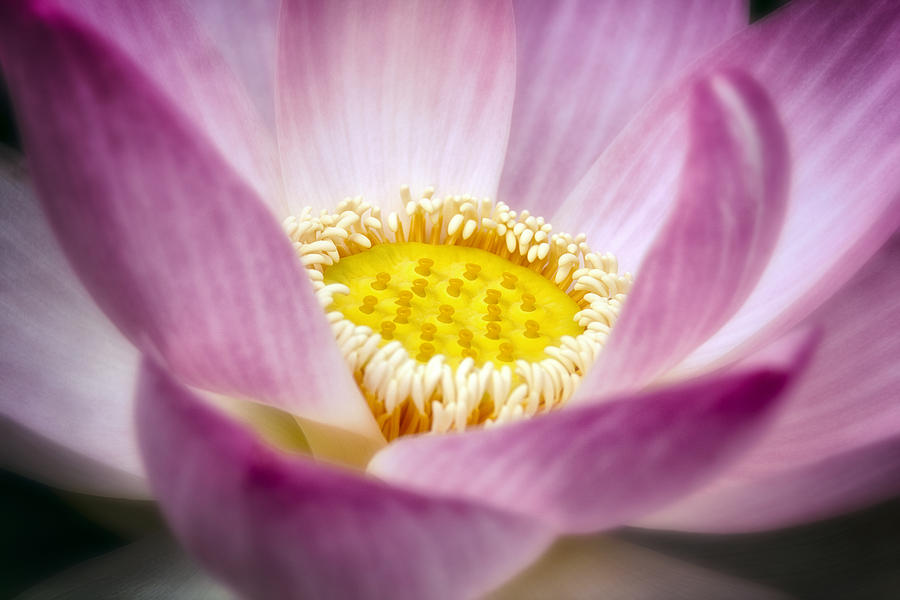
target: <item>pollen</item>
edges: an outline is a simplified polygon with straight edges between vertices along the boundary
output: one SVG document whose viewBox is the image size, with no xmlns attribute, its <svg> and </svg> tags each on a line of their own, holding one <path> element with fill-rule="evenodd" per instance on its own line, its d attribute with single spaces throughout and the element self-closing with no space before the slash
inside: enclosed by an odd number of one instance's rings
<svg viewBox="0 0 900 600">
<path fill-rule="evenodd" d="M 585 236 L 554 232 L 550 224 L 526 211 L 517 213 L 504 204 L 465 196 L 436 197 L 430 188 L 415 201 L 408 187 L 400 189 L 406 211 L 383 216 L 380 209 L 358 198 L 345 199 L 334 212 L 307 210 L 285 221 L 285 227 L 331 325 L 340 349 L 387 440 L 406 434 L 458 431 L 477 426 L 491 427 L 555 409 L 565 403 L 603 347 L 623 305 L 632 282 L 630 274 L 619 274 L 615 256 L 591 252 Z"/>
</svg>

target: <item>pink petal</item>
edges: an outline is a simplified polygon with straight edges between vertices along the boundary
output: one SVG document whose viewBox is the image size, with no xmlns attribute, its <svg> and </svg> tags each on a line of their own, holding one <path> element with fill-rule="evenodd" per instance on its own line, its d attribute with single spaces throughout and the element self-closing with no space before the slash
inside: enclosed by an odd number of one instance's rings
<svg viewBox="0 0 900 600">
<path fill-rule="evenodd" d="M 776 114 L 764 91 L 750 78 L 738 72 L 726 72 L 699 81 L 692 86 L 690 113 L 690 145 L 680 179 L 678 196 L 665 223 L 640 265 L 634 288 L 605 350 L 579 390 L 579 397 L 596 397 L 600 391 L 620 391 L 642 386 L 675 364 L 718 329 L 736 310 L 755 285 L 773 250 L 785 212 L 788 166 L 786 139 Z"/>
<path fill-rule="evenodd" d="M 582 600 L 594 599 L 613 600 L 670 600 L 675 599 L 786 600 L 786 596 L 759 585 L 687 563 L 671 557 L 605 536 L 579 536 L 563 538 L 535 564 L 499 590 L 488 596 L 489 600 Z"/>
<path fill-rule="evenodd" d="M 4 61 L 34 174 L 52 225 L 76 271 L 103 310 L 141 350 L 163 361 L 188 383 L 228 395 L 257 399 L 312 419 L 355 428 L 376 426 L 343 363 L 330 330 L 286 236 L 264 206 L 196 132 L 128 61 L 82 27 L 59 14 L 32 15 L 9 9 L 3 19 Z"/>
<path fill-rule="evenodd" d="M 676 78 L 683 68 L 720 42 L 747 25 L 748 14 L 744 1 L 686 0 L 663 2 L 598 2 L 594 0 L 554 3 L 537 0 L 517 0 L 514 5 L 516 14 L 517 56 L 516 94 L 508 152 L 500 188 L 500 199 L 549 217 L 601 153 L 655 91 Z"/>
<path fill-rule="evenodd" d="M 185 1 L 185 8 L 193 13 L 220 53 L 243 84 L 274 140 L 275 122 L 275 70 L 277 45 L 276 41 L 280 0 L 243 0 L 239 2 L 223 2 L 219 0 Z"/>
<path fill-rule="evenodd" d="M 164 512 L 175 533 L 200 562 L 244 596 L 256 598 L 469 598 L 496 586 L 539 555 L 551 538 L 544 530 L 516 516 L 463 501 L 446 500 L 404 491 L 273 449 L 202 402 L 149 362 L 143 373 L 138 402 L 139 434 L 151 482 Z"/>
<path fill-rule="evenodd" d="M 22 181 L 22 173 L 3 157 L 0 167 L 0 278 L 0 338 L 0 413 L 5 423 L 2 427 L 2 466 L 66 489 L 93 494 L 129 497 L 147 497 L 132 421 L 132 401 L 138 363 L 137 351 L 123 338 L 91 300 L 64 259 L 36 200 Z"/>
<path fill-rule="evenodd" d="M 739 474 L 718 479 L 710 485 L 658 513 L 647 517 L 637 523 L 642 527 L 715 533 L 752 531 L 781 528 L 803 522 L 821 519 L 854 510 L 876 501 L 896 497 L 900 492 L 900 435 L 892 439 L 853 449 L 843 453 L 817 458 L 802 467 L 772 472 L 764 476 L 743 477 Z"/>
<path fill-rule="evenodd" d="M 233 28 L 230 44 L 218 44 L 209 31 L 220 27 L 209 18 L 201 23 L 194 16 L 210 4 L 223 11 L 223 3 L 210 1 L 158 0 L 151 2 L 122 2 L 118 0 L 45 0 L 41 10 L 63 15 L 92 30 L 115 46 L 129 58 L 181 112 L 197 126 L 234 170 L 266 200 L 281 217 L 287 216 L 283 200 L 273 131 L 264 126 L 264 122 L 242 82 L 235 75 L 223 54 L 233 57 L 241 47 L 255 43 L 259 24 L 265 27 L 266 13 L 249 9 L 250 0 L 230 5 L 234 20 L 240 20 L 241 29 Z M 274 23 L 270 27 L 272 60 L 274 64 Z M 261 77 L 266 64 L 259 64 L 255 70 Z M 271 103 L 274 79 L 268 82 Z"/>
<path fill-rule="evenodd" d="M 787 128 L 793 155 L 791 202 L 780 241 L 770 265 L 752 295 L 729 323 L 691 357 L 679 372 L 693 372 L 733 351 L 735 355 L 776 336 L 801 320 L 853 275 L 900 224 L 900 110 L 896 104 L 900 89 L 900 4 L 889 0 L 846 3 L 796 2 L 715 52 L 710 61 L 714 67 L 738 65 L 752 73 L 770 93 Z"/>
<path fill-rule="evenodd" d="M 296 208 L 306 204 L 329 208 L 347 196 L 363 195 L 368 201 L 403 210 L 399 200 L 400 185 L 409 185 L 414 193 L 421 193 L 426 186 L 436 186 L 438 194 L 495 196 L 509 131 L 515 80 L 515 38 L 512 8 L 506 1 L 390 0 L 375 5 L 338 1 L 287 0 L 282 8 L 278 72 L 278 131 L 287 191 Z"/>
<path fill-rule="evenodd" d="M 759 432 L 777 398 L 802 367 L 812 344 L 805 336 L 782 345 L 730 372 L 664 389 L 563 410 L 522 423 L 461 434 L 400 439 L 378 452 L 368 468 L 385 479 L 423 490 L 485 502 L 504 509 L 515 509 L 567 532 L 587 532 L 615 526 L 654 509 L 689 491 L 731 461 Z"/>
<path fill-rule="evenodd" d="M 864 269 L 806 321 L 824 328 L 823 340 L 810 365 L 786 399 L 779 417 L 761 440 L 730 471 L 671 510 L 652 518 L 650 523 L 664 527 L 720 531 L 770 528 L 828 516 L 900 493 L 900 403 L 896 402 L 900 381 L 900 304 L 900 238 L 895 238 Z"/>
</svg>

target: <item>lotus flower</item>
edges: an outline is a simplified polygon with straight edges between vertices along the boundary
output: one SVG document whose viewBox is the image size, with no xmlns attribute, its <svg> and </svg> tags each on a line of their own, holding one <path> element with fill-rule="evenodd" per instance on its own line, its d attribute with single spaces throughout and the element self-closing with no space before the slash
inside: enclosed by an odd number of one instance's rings
<svg viewBox="0 0 900 600">
<path fill-rule="evenodd" d="M 2 7 L 2 62 L 22 129 L 29 171 L 47 221 L 10 165 L 4 168 L 2 414 L 16 426 L 3 451 L 8 465 L 59 486 L 102 495 L 155 498 L 178 539 L 209 571 L 245 597 L 478 597 L 516 576 L 560 537 L 628 525 L 708 532 L 759 530 L 827 516 L 896 494 L 900 480 L 898 245 L 889 239 L 898 225 L 900 193 L 900 8 L 893 2 L 798 2 L 747 29 L 741 2 L 386 2 L 249 2 L 227 10 L 218 4 L 13 1 Z M 555 363 L 486 407 L 458 397 L 479 382 L 451 369 L 441 396 L 418 416 L 438 434 L 394 416 L 398 397 L 409 412 L 416 396 L 414 375 L 368 370 L 381 396 L 347 365 L 346 339 L 337 343 L 319 291 L 349 290 L 360 310 L 376 306 L 308 261 L 297 219 L 338 230 L 318 238 L 342 263 L 399 240 L 399 216 L 404 214 L 409 240 L 437 239 L 453 252 L 476 251 L 474 240 L 567 296 L 594 323 L 590 339 L 559 360 L 569 370 L 551 379 Z M 543 225 L 585 237 L 559 238 L 562 250 L 530 249 Z M 388 286 L 365 261 L 353 283 Z M 542 391 L 546 381 L 580 384 L 570 397 Z M 480 330 L 459 343 L 475 355 L 489 337 Z M 525 331 L 540 336 L 557 325 L 552 312 Z M 328 216 L 339 206 L 359 209 L 345 223 Z M 451 228 L 437 200 L 463 216 Z M 580 348 L 598 359 L 575 365 Z"/>
</svg>

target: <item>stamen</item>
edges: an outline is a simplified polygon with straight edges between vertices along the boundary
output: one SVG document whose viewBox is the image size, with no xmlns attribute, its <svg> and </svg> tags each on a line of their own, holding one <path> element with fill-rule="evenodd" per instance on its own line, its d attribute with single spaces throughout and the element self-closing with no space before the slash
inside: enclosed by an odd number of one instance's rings
<svg viewBox="0 0 900 600">
<path fill-rule="evenodd" d="M 435 197 L 429 188 L 417 200 L 406 186 L 401 191 L 405 211 L 384 216 L 379 209 L 357 197 L 343 200 L 334 212 L 306 210 L 283 223 L 334 331 L 335 339 L 386 437 L 428 432 L 460 431 L 475 425 L 493 426 L 551 410 L 565 402 L 600 352 L 620 312 L 631 284 L 630 274 L 619 274 L 615 256 L 591 252 L 585 237 L 553 232 L 550 224 L 526 211 L 516 213 L 503 204 L 465 196 Z"/>
</svg>

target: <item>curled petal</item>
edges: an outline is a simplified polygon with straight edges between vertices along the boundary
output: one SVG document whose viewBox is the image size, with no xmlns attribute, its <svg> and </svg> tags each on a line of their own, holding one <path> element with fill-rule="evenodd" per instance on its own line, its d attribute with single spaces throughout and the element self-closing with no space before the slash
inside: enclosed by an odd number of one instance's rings
<svg viewBox="0 0 900 600">
<path fill-rule="evenodd" d="M 725 362 L 789 330 L 839 289 L 881 246 L 900 225 L 900 115 L 896 102 L 900 87 L 900 4 L 889 0 L 869 0 L 853 3 L 796 1 L 716 50 L 704 63 L 710 68 L 737 67 L 746 69 L 765 86 L 785 123 L 792 151 L 791 209 L 787 213 L 782 235 L 771 262 L 753 292 L 732 319 L 678 368 L 679 377 Z"/>
<path fill-rule="evenodd" d="M 696 82 L 692 87 L 690 110 L 690 144 L 680 178 L 678 196 L 664 225 L 647 252 L 638 271 L 637 280 L 607 346 L 577 394 L 582 398 L 596 397 L 598 393 L 640 387 L 674 365 L 717 330 L 734 313 L 753 288 L 774 249 L 785 213 L 788 174 L 787 146 L 783 129 L 768 97 L 755 81 L 740 72 L 724 72 Z"/>
<path fill-rule="evenodd" d="M 552 537 L 534 523 L 508 513 L 464 501 L 442 499 L 403 490 L 278 451 L 210 407 L 149 362 L 144 367 L 138 402 L 138 423 L 141 445 L 153 489 L 176 535 L 203 565 L 243 595 L 255 598 L 470 598 L 498 585 L 539 555 Z"/>
</svg>

